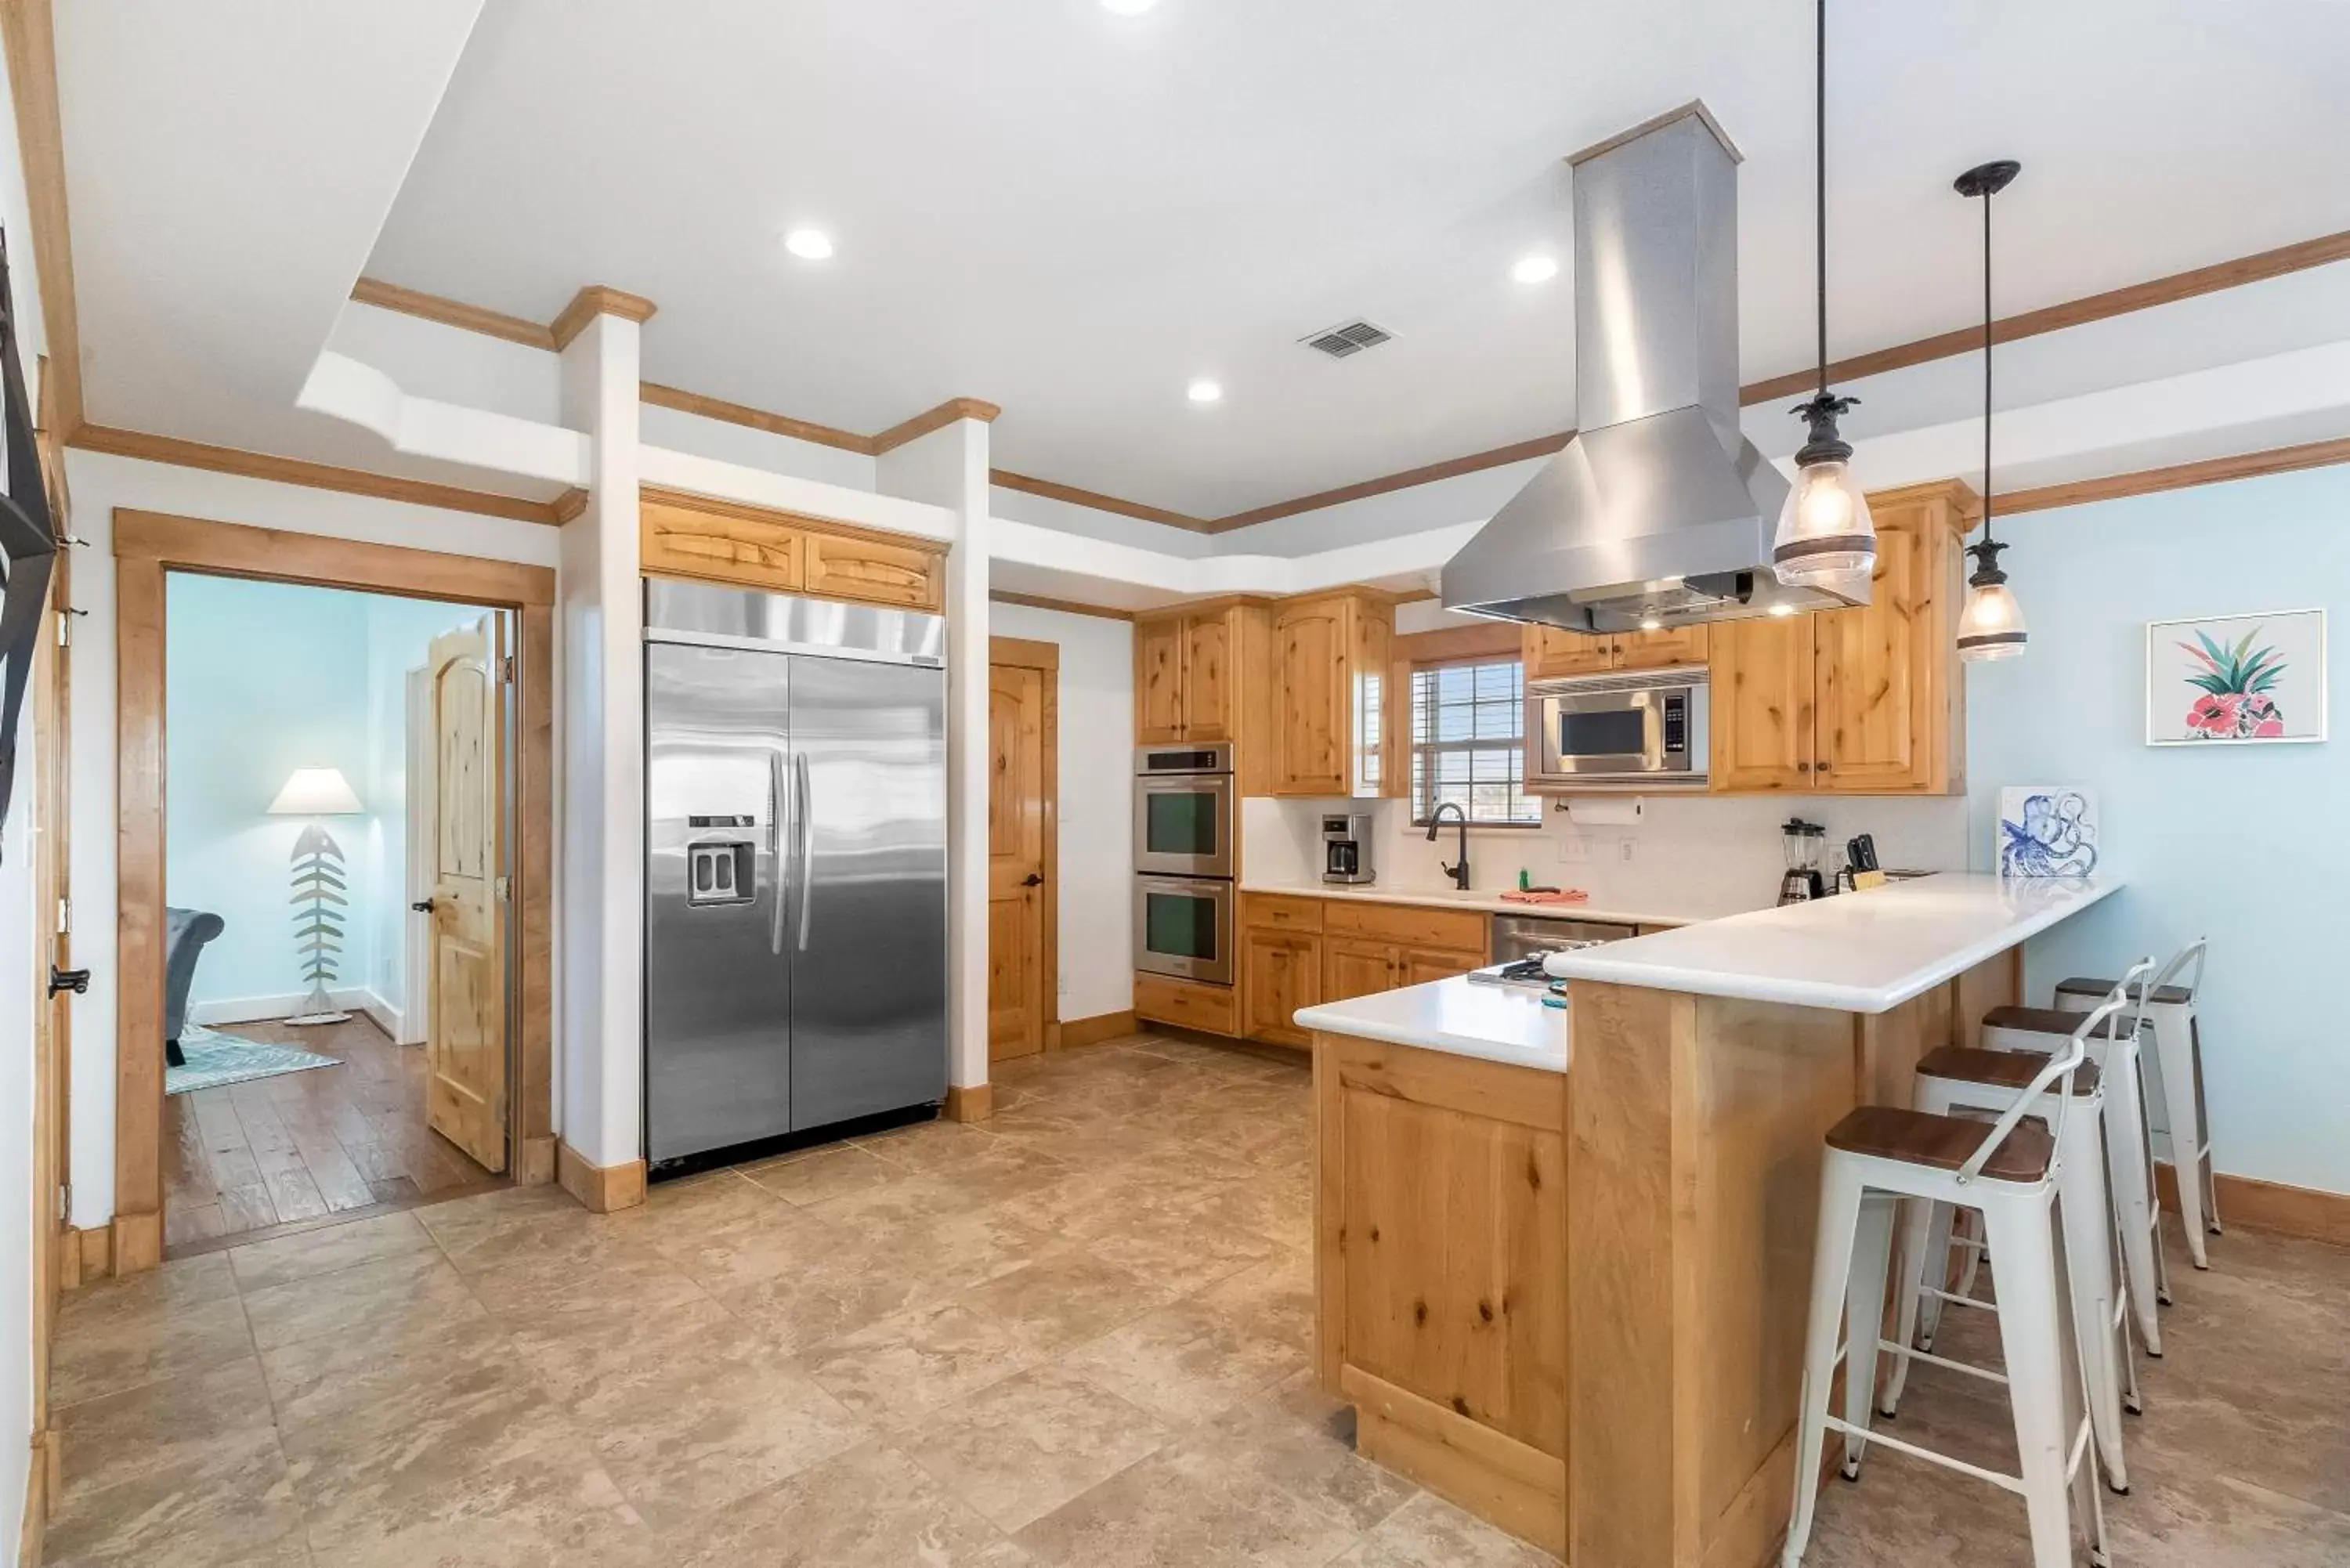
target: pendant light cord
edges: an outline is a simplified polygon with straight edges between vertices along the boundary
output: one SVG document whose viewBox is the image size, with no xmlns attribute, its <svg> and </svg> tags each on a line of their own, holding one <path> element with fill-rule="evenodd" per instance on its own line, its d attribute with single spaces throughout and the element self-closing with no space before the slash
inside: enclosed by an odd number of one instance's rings
<svg viewBox="0 0 2350 1568">
<path fill-rule="evenodd" d="M 1826 313 L 1827 300 L 1825 261 L 1827 234 L 1825 212 L 1825 142 L 1826 91 L 1825 86 L 1826 0 L 1816 0 L 1815 14 L 1815 310 L 1819 396 L 1826 398 L 1829 389 Z"/>
<path fill-rule="evenodd" d="M 1983 196 L 1983 327 L 1982 331 L 1984 405 L 1983 435 L 1983 544 L 1993 543 L 1991 530 L 1993 505 L 1991 484 L 1993 394 L 1993 350 L 1991 214 L 1992 192 L 1987 191 Z"/>
</svg>

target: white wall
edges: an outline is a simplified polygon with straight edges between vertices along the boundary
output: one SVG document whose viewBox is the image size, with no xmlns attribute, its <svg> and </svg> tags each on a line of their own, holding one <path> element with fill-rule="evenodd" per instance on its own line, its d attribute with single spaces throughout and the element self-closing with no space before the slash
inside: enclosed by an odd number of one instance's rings
<svg viewBox="0 0 2350 1568">
<path fill-rule="evenodd" d="M 1579 826 L 1551 808 L 1538 828 L 1471 828 L 1469 840 L 1473 888 L 1492 893 L 1516 887 L 1521 867 L 1534 884 L 1580 888 L 1592 895 L 1589 907 L 1701 919 L 1767 907 L 1775 900 L 1783 864 L 1780 825 L 1794 815 L 1825 826 L 1831 846 L 1870 832 L 1887 867 L 1962 870 L 1968 863 L 1968 804 L 1963 798 L 1765 797 L 1648 794 L 1638 826 Z M 1326 811 L 1370 809 L 1378 823 L 1374 840 L 1378 887 L 1432 891 L 1451 886 L 1438 866 L 1455 860 L 1459 828 L 1448 821 L 1434 843 L 1409 823 L 1408 803 L 1251 799 L 1243 806 L 1243 851 L 1247 882 L 1316 883 L 1320 873 L 1319 817 Z"/>
<path fill-rule="evenodd" d="M 1132 1008 L 1133 794 L 1133 624 L 1125 620 L 1079 615 L 998 602 L 991 607 L 992 631 L 997 635 L 1056 644 L 1060 650 L 1058 697 L 1058 930 L 1059 1020 L 1065 1023 Z"/>
<path fill-rule="evenodd" d="M 71 724 L 74 833 L 70 850 L 76 955 L 93 972 L 89 992 L 74 1002 L 71 1119 L 73 1223 L 87 1228 L 105 1222 L 114 1213 L 117 866 L 115 595 L 112 551 L 114 509 L 124 507 L 551 566 L 556 564 L 559 531 L 538 525 L 77 451 L 67 453 L 73 530 L 89 544 L 76 553 L 71 590 L 77 609 Z"/>
</svg>

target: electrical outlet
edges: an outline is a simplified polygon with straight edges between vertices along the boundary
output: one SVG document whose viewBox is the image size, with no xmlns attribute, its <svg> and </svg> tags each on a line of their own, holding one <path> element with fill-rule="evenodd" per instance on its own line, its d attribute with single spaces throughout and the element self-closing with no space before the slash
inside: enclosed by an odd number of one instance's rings
<svg viewBox="0 0 2350 1568">
<path fill-rule="evenodd" d="M 1635 857 L 1636 840 L 1627 836 L 1618 840 L 1617 848 L 1619 861 L 1626 864 L 1633 863 Z"/>
<path fill-rule="evenodd" d="M 1587 863 L 1591 857 L 1591 845 L 1588 836 L 1576 832 L 1561 836 L 1559 842 L 1559 858 L 1562 863 Z"/>
</svg>

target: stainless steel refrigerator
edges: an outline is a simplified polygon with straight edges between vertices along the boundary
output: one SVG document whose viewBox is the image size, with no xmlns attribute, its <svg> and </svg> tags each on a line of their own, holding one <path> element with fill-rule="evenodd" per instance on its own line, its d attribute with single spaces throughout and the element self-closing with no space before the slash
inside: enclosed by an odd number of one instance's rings
<svg viewBox="0 0 2350 1568">
<path fill-rule="evenodd" d="M 948 1074 L 943 622 L 933 615 L 651 579 L 645 584 L 646 760 L 645 1146 L 653 1167 L 943 1099 Z"/>
</svg>

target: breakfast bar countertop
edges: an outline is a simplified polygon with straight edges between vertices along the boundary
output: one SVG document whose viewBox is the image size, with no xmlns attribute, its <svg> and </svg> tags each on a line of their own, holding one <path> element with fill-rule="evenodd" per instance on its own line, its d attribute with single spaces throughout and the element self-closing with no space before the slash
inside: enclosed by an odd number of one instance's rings
<svg viewBox="0 0 2350 1568">
<path fill-rule="evenodd" d="M 1459 976 L 1297 1010 L 1294 1020 L 1305 1030 L 1417 1047 L 1552 1072 L 1565 1073 L 1570 1058 L 1568 1012 L 1543 1004 L 1544 991 L 1534 987 L 1485 983 Z"/>
<path fill-rule="evenodd" d="M 1866 891 L 1739 915 L 1562 955 L 1557 970 L 1572 981 L 1586 981 L 1869 1014 L 1885 1012 L 2104 899 L 2124 885 L 2116 877 L 2009 879 L 1988 874 L 1944 872 Z"/>
</svg>

